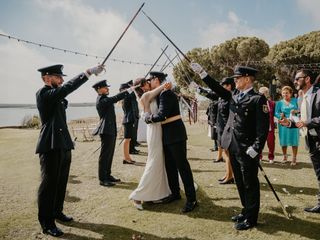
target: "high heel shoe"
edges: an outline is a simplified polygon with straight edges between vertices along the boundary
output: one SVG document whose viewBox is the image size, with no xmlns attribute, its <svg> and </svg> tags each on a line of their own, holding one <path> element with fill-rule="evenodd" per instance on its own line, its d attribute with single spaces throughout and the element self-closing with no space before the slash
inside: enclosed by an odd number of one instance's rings
<svg viewBox="0 0 320 240">
<path fill-rule="evenodd" d="M 227 178 L 225 177 L 218 179 L 219 182 L 222 182 Z"/>
<path fill-rule="evenodd" d="M 143 207 L 141 201 L 135 201 L 134 199 L 133 203 L 136 209 L 141 211 L 142 209 L 143 211 Z"/>
<path fill-rule="evenodd" d="M 233 184 L 234 182 L 234 178 L 231 178 L 231 179 L 223 181 L 222 181 L 218 184 Z"/>
</svg>

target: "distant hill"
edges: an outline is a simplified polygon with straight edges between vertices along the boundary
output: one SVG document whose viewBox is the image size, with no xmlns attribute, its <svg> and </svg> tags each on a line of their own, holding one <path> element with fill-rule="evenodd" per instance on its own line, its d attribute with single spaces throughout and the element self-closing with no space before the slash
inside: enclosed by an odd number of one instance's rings
<svg viewBox="0 0 320 240">
<path fill-rule="evenodd" d="M 36 108 L 36 105 L 34 104 L 0 104 L 0 108 Z M 69 106 L 72 107 L 79 107 L 94 106 L 97 104 L 93 103 L 69 103 Z"/>
</svg>

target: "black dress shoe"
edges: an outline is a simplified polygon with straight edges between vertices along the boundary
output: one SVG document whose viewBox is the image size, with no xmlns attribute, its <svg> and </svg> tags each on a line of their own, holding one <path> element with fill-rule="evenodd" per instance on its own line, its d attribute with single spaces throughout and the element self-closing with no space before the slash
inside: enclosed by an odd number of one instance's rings
<svg viewBox="0 0 320 240">
<path fill-rule="evenodd" d="M 234 179 L 232 177 L 231 179 L 218 182 L 220 183 L 218 184 L 233 184 L 234 183 Z"/>
<path fill-rule="evenodd" d="M 56 215 L 56 219 L 62 222 L 69 222 L 73 221 L 73 218 L 65 215 L 64 213 L 60 213 L 57 217 Z"/>
<path fill-rule="evenodd" d="M 312 213 L 320 213 L 320 205 L 316 205 L 318 206 L 304 208 L 304 211 Z"/>
<path fill-rule="evenodd" d="M 110 187 L 115 185 L 116 184 L 110 181 L 106 180 L 104 181 L 100 181 L 100 184 L 101 186 Z"/>
<path fill-rule="evenodd" d="M 113 182 L 120 182 L 121 180 L 112 176 L 111 174 L 107 179 L 108 181 Z"/>
<path fill-rule="evenodd" d="M 181 199 L 181 195 L 171 195 L 173 194 L 170 195 L 167 197 L 161 200 L 163 204 L 164 203 L 170 203 L 174 201 L 179 200 Z"/>
<path fill-rule="evenodd" d="M 231 218 L 232 221 L 235 222 L 241 222 L 245 220 L 245 216 L 243 214 L 240 214 L 236 215 L 232 217 Z"/>
<path fill-rule="evenodd" d="M 242 222 L 236 223 L 235 222 L 234 228 L 235 226 L 235 229 L 240 231 L 243 230 L 247 230 L 256 226 L 258 224 L 254 223 L 250 223 L 247 219 Z"/>
<path fill-rule="evenodd" d="M 194 209 L 197 205 L 197 201 L 191 202 L 187 201 L 185 205 L 182 209 L 182 212 L 185 213 L 193 211 Z"/>
<path fill-rule="evenodd" d="M 46 234 L 50 235 L 54 237 L 58 237 L 63 235 L 64 234 L 60 229 L 56 227 L 51 227 L 53 228 L 43 228 L 43 233 Z"/>
</svg>

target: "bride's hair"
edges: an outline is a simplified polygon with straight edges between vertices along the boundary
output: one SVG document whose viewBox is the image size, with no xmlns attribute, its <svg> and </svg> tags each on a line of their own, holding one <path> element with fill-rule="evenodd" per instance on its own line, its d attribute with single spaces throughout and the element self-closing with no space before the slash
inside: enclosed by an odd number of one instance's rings
<svg viewBox="0 0 320 240">
<path fill-rule="evenodd" d="M 133 85 L 135 86 L 139 85 L 140 86 L 135 89 L 135 90 L 139 98 L 141 98 L 141 96 L 142 96 L 144 92 L 141 88 L 142 87 L 149 82 L 148 81 L 148 80 L 144 78 L 139 78 L 135 80 Z"/>
</svg>

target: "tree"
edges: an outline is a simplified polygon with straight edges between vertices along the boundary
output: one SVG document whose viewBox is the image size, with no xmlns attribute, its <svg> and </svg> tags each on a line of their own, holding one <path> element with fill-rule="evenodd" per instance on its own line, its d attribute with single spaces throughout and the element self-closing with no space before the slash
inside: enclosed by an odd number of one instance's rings
<svg viewBox="0 0 320 240">
<path fill-rule="evenodd" d="M 195 48 L 188 52 L 187 55 L 191 60 L 197 62 L 202 65 L 209 74 L 219 80 L 226 76 L 232 75 L 235 65 L 255 66 L 257 62 L 262 60 L 269 54 L 269 46 L 265 41 L 254 37 L 238 37 L 227 41 L 217 46 L 213 46 L 211 50 L 207 49 Z M 181 84 L 183 88 L 187 87 L 187 84 L 191 79 L 201 86 L 203 83 L 192 71 L 189 67 L 189 63 L 185 60 L 182 60 L 173 70 L 174 76 L 178 84 Z M 273 74 L 269 66 L 259 66 L 258 68 L 261 72 L 258 77 L 262 83 L 267 83 Z"/>
<path fill-rule="evenodd" d="M 319 43 L 320 35 L 320 31 L 315 31 L 307 34 L 302 35 L 290 40 L 281 42 L 275 45 L 271 48 L 269 53 L 268 60 L 272 63 L 276 70 L 276 76 L 279 80 L 282 86 L 286 85 L 293 86 L 292 80 L 295 73 L 298 69 L 305 68 L 312 69 L 315 71 L 319 72 L 320 66 L 320 41 Z"/>
</svg>

